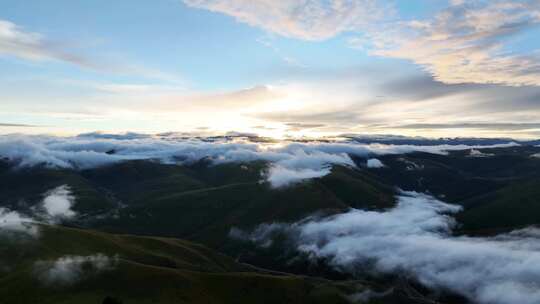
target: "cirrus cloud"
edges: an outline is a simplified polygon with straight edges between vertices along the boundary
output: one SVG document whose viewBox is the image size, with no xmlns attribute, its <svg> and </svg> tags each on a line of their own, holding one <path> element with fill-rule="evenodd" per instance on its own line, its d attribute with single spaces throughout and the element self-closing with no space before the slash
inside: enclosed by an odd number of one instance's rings
<svg viewBox="0 0 540 304">
<path fill-rule="evenodd" d="M 511 47 L 512 39 L 540 25 L 540 2 L 533 0 L 520 0 L 516 1 L 498 0 L 493 1 L 473 0 L 456 2 L 427 20 L 402 21 L 381 29 L 377 29 L 367 34 L 367 44 L 371 44 L 373 54 L 382 56 L 409 60 L 421 66 L 437 80 L 449 84 L 475 83 L 486 84 L 496 84 L 514 86 L 531 85 L 536 86 L 540 85 L 540 54 L 538 50 L 518 52 Z M 365 39 L 353 40 L 353 45 L 357 43 L 362 46 L 366 43 Z"/>
<path fill-rule="evenodd" d="M 388 13 L 388 8 L 384 8 L 381 1 L 375 0 L 336 0 L 332 1 L 314 0 L 284 0 L 280 1 L 266 0 L 184 0 L 185 4 L 192 7 L 201 8 L 231 16 L 239 21 L 283 36 L 308 40 L 324 40 L 335 36 L 340 33 L 362 29 L 374 21 L 381 18 Z"/>
</svg>

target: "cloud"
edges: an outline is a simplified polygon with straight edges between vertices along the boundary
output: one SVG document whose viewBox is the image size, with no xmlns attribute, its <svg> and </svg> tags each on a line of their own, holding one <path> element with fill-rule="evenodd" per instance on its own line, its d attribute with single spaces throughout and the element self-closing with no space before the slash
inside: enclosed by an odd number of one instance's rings
<svg viewBox="0 0 540 304">
<path fill-rule="evenodd" d="M 514 1 L 500 0 L 491 1 L 473 0 L 457 2 L 426 20 L 402 21 L 382 29 L 375 29 L 366 35 L 373 54 L 380 56 L 407 59 L 423 67 L 437 80 L 448 84 L 479 83 L 499 84 L 514 86 L 531 85 L 540 86 L 540 55 L 537 51 L 523 52 L 509 51 L 511 39 L 540 24 L 540 2 L 533 0 Z M 365 46 L 365 40 L 361 40 L 361 45 Z"/>
<path fill-rule="evenodd" d="M 79 138 L 85 139 L 83 138 L 92 139 L 104 139 L 125 140 L 129 140 L 140 139 L 151 138 L 151 135 L 133 132 L 128 132 L 121 134 L 114 134 L 99 132 L 92 132 L 88 133 L 83 133 L 76 136 Z"/>
<path fill-rule="evenodd" d="M 348 133 L 390 133 L 414 136 L 418 134 L 431 137 L 461 137 L 465 136 L 488 137 L 515 137 L 530 138 L 537 137 L 533 128 L 540 119 L 540 88 L 536 86 L 525 86 L 515 87 L 490 84 L 448 84 L 436 81 L 429 75 L 411 66 L 406 65 L 397 73 L 386 67 L 360 66 L 337 69 L 311 69 L 296 76 L 306 79 L 302 84 L 282 88 L 289 101 L 300 106 L 287 109 L 276 108 L 271 111 L 259 111 L 246 114 L 252 117 L 275 123 L 325 124 L 326 125 L 309 131 L 325 134 Z M 309 79 L 321 74 L 320 79 Z"/>
<path fill-rule="evenodd" d="M 310 218 L 294 224 L 275 223 L 262 225 L 249 234 L 237 231 L 233 234 L 267 247 L 272 245 L 271 241 L 277 233 L 288 235 L 297 250 L 314 259 L 324 258 L 332 266 L 341 271 L 353 274 L 365 273 L 366 268 L 378 274 L 395 274 L 408 275 L 429 288 L 451 291 L 464 296 L 476 303 L 485 304 L 509 304 L 518 303 L 531 304 L 540 302 L 540 266 L 540 229 L 528 228 L 492 237 L 480 237 L 452 236 L 452 230 L 457 224 L 451 215 L 460 211 L 462 207 L 444 203 L 428 195 L 412 192 L 403 192 L 398 198 L 398 206 L 386 211 L 368 211 L 353 209 L 346 213 L 320 218 Z"/>
<path fill-rule="evenodd" d="M 53 261 L 37 261 L 34 265 L 34 270 L 39 279 L 46 285 L 67 285 L 74 284 L 91 276 L 97 275 L 105 271 L 109 271 L 114 269 L 118 261 L 118 257 L 110 257 L 100 254 L 86 256 L 70 255 L 63 256 Z"/>
<path fill-rule="evenodd" d="M 206 9 L 211 11 L 225 14 L 233 17 L 240 22 L 256 27 L 287 37 L 309 40 L 324 40 L 345 32 L 361 30 L 372 22 L 381 18 L 386 14 L 390 14 L 390 9 L 382 4 L 383 2 L 375 0 L 336 0 L 332 1 L 316 0 L 305 0 L 301 1 L 291 0 L 274 1 L 270 0 L 184 0 L 185 4 L 192 7 Z"/>
<path fill-rule="evenodd" d="M 0 123 L 0 127 L 38 127 L 34 125 L 25 124 L 21 124 L 5 123 Z"/>
<path fill-rule="evenodd" d="M 160 80 L 178 84 L 184 82 L 178 76 L 169 74 L 164 72 L 136 65 L 122 63 L 117 60 L 98 58 L 84 55 L 79 49 L 81 49 L 80 44 L 73 48 L 73 43 L 65 42 L 60 42 L 52 40 L 39 33 L 28 31 L 11 21 L 0 19 L 0 56 L 7 56 L 25 60 L 40 62 L 50 61 L 67 63 L 82 68 L 102 72 L 140 77 L 142 78 Z M 140 87 L 118 85 L 115 87 L 103 87 L 100 89 L 113 91 L 115 90 L 130 89 L 135 90 Z"/>
<path fill-rule="evenodd" d="M 292 169 L 280 166 L 272 166 L 269 170 L 267 175 L 267 179 L 271 186 L 275 188 L 279 188 L 283 187 L 300 182 L 301 181 L 315 178 L 319 178 L 324 176 L 330 174 L 331 168 L 327 166 L 322 168 L 314 169 Z"/>
<path fill-rule="evenodd" d="M 385 167 L 383 163 L 378 159 L 374 158 L 373 158 L 366 160 L 366 166 L 369 168 L 381 168 Z"/>
<path fill-rule="evenodd" d="M 27 235 L 35 238 L 39 236 L 39 227 L 37 224 L 42 223 L 53 224 L 62 219 L 68 219 L 73 217 L 77 214 L 71 208 L 75 202 L 75 198 L 72 194 L 70 188 L 66 185 L 62 185 L 45 193 L 42 201 L 37 208 L 31 208 L 32 214 L 28 215 L 21 214 L 20 212 L 0 207 L 0 236 L 14 236 Z"/>
<path fill-rule="evenodd" d="M 41 205 L 46 212 L 46 216 L 52 220 L 53 222 L 59 219 L 66 219 L 74 217 L 77 213 L 71 209 L 75 201 L 75 198 L 72 194 L 70 188 L 66 185 L 62 185 L 46 193 Z"/>
<path fill-rule="evenodd" d="M 313 129 L 324 127 L 325 127 L 325 124 L 315 123 L 300 123 L 296 122 L 294 123 L 287 123 L 285 124 L 290 131 L 299 131 Z"/>
<path fill-rule="evenodd" d="M 371 155 L 403 154 L 414 152 L 424 152 L 444 155 L 449 151 L 479 148 L 512 147 L 517 143 L 508 143 L 492 145 L 443 145 L 431 146 L 407 145 L 363 144 L 353 142 L 318 142 L 277 144 L 273 142 L 269 143 L 254 143 L 234 137 L 200 139 L 177 137 L 173 134 L 166 134 L 162 136 L 142 136 L 130 134 L 118 137 L 90 133 L 75 137 L 33 136 L 12 135 L 0 136 L 0 158 L 5 158 L 21 167 L 29 167 L 43 165 L 53 168 L 82 169 L 93 168 L 130 160 L 154 160 L 169 164 L 183 164 L 196 162 L 203 159 L 209 159 L 213 164 L 267 161 L 270 167 L 265 177 L 273 185 L 285 185 L 310 178 L 319 177 L 329 174 L 333 165 L 355 166 L 349 155 L 367 157 Z"/>
<path fill-rule="evenodd" d="M 15 211 L 0 207 L 0 235 L 8 235 L 23 233 L 34 237 L 38 235 L 38 228 L 33 224 L 35 223 L 32 219 L 21 214 Z"/>
<path fill-rule="evenodd" d="M 349 300 L 354 303 L 369 303 L 371 300 L 385 297 L 389 295 L 393 292 L 393 288 L 382 292 L 379 292 L 368 289 L 361 292 L 356 293 L 349 296 L 348 297 Z"/>
<path fill-rule="evenodd" d="M 88 68 L 96 68 L 95 64 L 91 61 L 84 57 L 67 52 L 54 43 L 45 39 L 41 34 L 26 31 L 10 21 L 0 19 L 0 55 L 13 56 L 22 59 L 36 61 L 60 61 Z"/>
<path fill-rule="evenodd" d="M 540 129 L 540 123 L 472 123 L 451 123 L 445 124 L 425 123 L 413 124 L 401 125 L 397 126 L 398 128 L 417 129 L 480 129 L 503 130 L 523 130 Z"/>
<path fill-rule="evenodd" d="M 490 157 L 495 155 L 496 154 L 489 153 L 485 153 L 479 150 L 475 149 L 471 149 L 469 153 L 469 157 Z"/>
<path fill-rule="evenodd" d="M 536 50 L 519 51 L 510 44 L 540 23 L 540 5 L 537 0 L 452 1 L 449 6 L 430 17 L 423 20 L 407 20 L 403 17 L 398 21 L 389 21 L 395 10 L 389 5 L 383 5 L 383 1 L 369 0 L 356 1 L 342 0 L 327 1 L 317 0 L 296 1 L 238 0 L 183 0 L 188 6 L 205 9 L 234 17 L 238 21 L 287 37 L 308 40 L 322 40 L 334 37 L 346 32 L 356 33 L 361 36 L 350 40 L 352 46 L 367 49 L 374 55 L 409 60 L 421 66 L 438 81 L 451 84 L 475 83 L 482 84 L 497 84 L 515 86 L 531 85 L 535 86 L 540 85 L 540 53 Z"/>
<path fill-rule="evenodd" d="M 256 86 L 231 92 L 208 94 L 197 94 L 189 96 L 184 96 L 180 98 L 184 100 L 183 103 L 189 104 L 193 104 L 197 107 L 214 107 L 218 104 L 227 106 L 228 107 L 248 107 L 251 105 L 258 103 L 262 103 L 274 100 L 280 98 L 282 94 L 273 90 L 270 87 L 263 85 Z"/>
</svg>

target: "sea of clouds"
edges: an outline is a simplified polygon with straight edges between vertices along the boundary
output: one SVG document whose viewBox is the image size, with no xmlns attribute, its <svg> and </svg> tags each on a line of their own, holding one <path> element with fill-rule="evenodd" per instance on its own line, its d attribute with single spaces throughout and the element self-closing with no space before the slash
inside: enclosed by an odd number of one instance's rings
<svg viewBox="0 0 540 304">
<path fill-rule="evenodd" d="M 527 304 L 540 303 L 540 229 L 529 228 L 491 237 L 452 236 L 452 230 L 456 224 L 452 215 L 460 211 L 462 207 L 445 203 L 427 195 L 414 192 L 403 192 L 398 198 L 398 204 L 394 208 L 384 211 L 370 211 L 353 209 L 346 213 L 320 218 L 309 218 L 294 224 L 280 223 L 262 224 L 250 233 L 235 229 L 231 230 L 231 237 L 248 240 L 264 247 L 272 246 L 272 242 L 278 235 L 287 237 L 296 250 L 314 260 L 324 259 L 337 270 L 354 274 L 368 270 L 380 274 L 405 274 L 434 289 L 451 291 L 464 296 L 476 303 L 487 304 Z"/>
<path fill-rule="evenodd" d="M 183 138 L 172 136 L 144 136 L 136 134 L 109 136 L 105 134 L 93 133 L 70 137 L 11 135 L 0 136 L 0 157 L 16 163 L 20 167 L 27 167 L 43 165 L 53 168 L 82 169 L 93 168 L 130 160 L 153 160 L 170 164 L 183 164 L 208 159 L 215 164 L 236 162 L 266 161 L 270 165 L 264 177 L 273 187 L 280 187 L 308 179 L 325 176 L 330 173 L 332 165 L 356 166 L 349 155 L 365 157 L 376 155 L 401 154 L 416 152 L 422 152 L 438 154 L 445 154 L 449 151 L 486 148 L 509 147 L 519 145 L 512 142 L 502 144 L 478 146 L 458 145 L 440 145 L 432 146 L 410 145 L 364 144 L 352 141 L 330 142 L 303 142 L 257 143 L 236 138 L 207 139 L 195 138 Z M 374 160 L 368 161 L 368 167 L 375 168 L 381 166 Z"/>
</svg>

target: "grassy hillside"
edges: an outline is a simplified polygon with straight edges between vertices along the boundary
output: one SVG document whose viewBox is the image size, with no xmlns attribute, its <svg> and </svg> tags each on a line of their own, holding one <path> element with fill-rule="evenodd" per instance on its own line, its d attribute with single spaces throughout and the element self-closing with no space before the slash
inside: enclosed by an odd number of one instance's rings
<svg viewBox="0 0 540 304">
<path fill-rule="evenodd" d="M 71 187 L 77 199 L 77 203 L 73 208 L 79 213 L 100 213 L 105 212 L 116 206 L 116 201 L 105 192 L 100 189 L 95 187 L 94 184 L 82 176 L 78 171 L 68 170 L 51 169 L 42 167 L 28 168 L 15 168 L 6 162 L 0 161 L 0 207 L 8 207 L 12 209 L 22 210 L 26 210 L 35 205 L 43 199 L 43 194 L 48 191 L 54 188 L 65 184 Z"/>
<path fill-rule="evenodd" d="M 501 189 L 515 182 L 540 178 L 540 158 L 533 158 L 529 156 L 538 152 L 539 148 L 527 147 L 518 147 L 495 149 L 485 149 L 481 151 L 492 156 L 482 157 L 469 157 L 470 150 L 452 152 L 447 155 L 440 155 L 424 153 L 413 153 L 405 155 L 395 155 L 385 156 L 380 158 L 387 166 L 382 169 L 373 172 L 386 183 L 398 186 L 406 190 L 412 190 L 431 193 L 440 197 L 447 201 L 458 204 L 462 204 L 466 200 Z"/>
<path fill-rule="evenodd" d="M 458 215 L 458 221 L 463 224 L 462 230 L 470 232 L 479 231 L 494 231 L 513 229 L 530 225 L 538 225 L 540 222 L 540 179 L 514 183 L 508 186 L 493 192 L 464 201 L 465 211 Z"/>
<path fill-rule="evenodd" d="M 122 236 L 91 231 L 59 227 L 42 226 L 40 236 L 36 238 L 16 239 L 4 236 L 1 239 L 0 260 L 5 267 L 0 272 L 0 303 L 73 303 L 89 304 L 101 303 L 107 295 L 127 303 L 348 303 L 344 295 L 363 289 L 359 283 L 335 283 L 323 280 L 283 274 L 274 274 L 236 263 L 231 259 L 211 251 L 203 246 L 175 239 L 148 237 Z M 68 256 L 86 256 L 98 253 L 116 258 L 113 266 L 98 273 L 92 273 L 90 265 L 85 266 L 77 278 L 67 282 L 48 282 L 42 278 L 38 264 Z"/>
<path fill-rule="evenodd" d="M 204 161 L 185 166 L 169 165 L 148 161 L 129 161 L 113 165 L 81 171 L 40 168 L 13 168 L 4 162 L 0 168 L 0 205 L 21 211 L 29 211 L 41 201 L 45 192 L 60 185 L 68 184 L 77 199 L 73 208 L 78 215 L 71 224 L 116 232 L 188 238 L 217 248 L 228 240 L 228 232 L 232 227 L 251 228 L 264 222 L 283 221 L 296 221 L 317 212 L 331 213 L 344 211 L 350 208 L 386 208 L 393 205 L 394 188 L 381 183 L 366 171 L 336 166 L 329 176 L 275 190 L 261 180 L 268 164 L 259 162 L 211 165 Z"/>
<path fill-rule="evenodd" d="M 360 171 L 342 167 L 335 167 L 332 174 L 323 178 L 309 181 L 280 189 L 273 189 L 268 184 L 259 182 L 265 166 L 261 163 L 210 166 L 198 164 L 190 167 L 172 166 L 134 162 L 83 173 L 85 177 L 116 195 L 127 207 L 120 210 L 117 217 L 94 220 L 87 225 L 110 231 L 152 235 L 159 235 L 186 238 L 217 247 L 228 241 L 228 234 L 231 227 L 251 228 L 262 223 L 278 221 L 296 221 L 314 213 L 321 212 L 329 213 L 340 212 L 352 207 L 363 208 L 386 208 L 393 205 L 393 188 L 382 184 Z M 162 170 L 160 174 L 140 173 L 149 166 Z"/>
</svg>

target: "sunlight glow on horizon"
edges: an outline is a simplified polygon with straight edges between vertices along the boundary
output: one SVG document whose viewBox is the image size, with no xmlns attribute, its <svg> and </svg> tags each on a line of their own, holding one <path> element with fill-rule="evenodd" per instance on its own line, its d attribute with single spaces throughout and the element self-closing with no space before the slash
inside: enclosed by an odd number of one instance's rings
<svg viewBox="0 0 540 304">
<path fill-rule="evenodd" d="M 136 132 L 154 134 L 165 132 L 217 135 L 232 132 L 254 133 L 275 139 L 332 136 L 343 134 L 389 134 L 430 137 L 510 137 L 520 139 L 540 137 L 540 43 L 533 38 L 540 34 L 540 1 L 494 0 L 442 1 L 429 5 L 423 0 L 389 2 L 377 0 L 339 1 L 340 5 L 327 5 L 328 1 L 190 0 L 137 3 L 138 8 L 132 15 L 123 13 L 133 2 L 120 0 L 113 4 L 100 0 L 91 3 L 63 0 L 45 6 L 38 0 L 27 0 L 24 8 L 15 0 L 6 0 L 0 7 L 0 133 L 72 135 L 100 130 L 109 133 Z M 80 23 L 90 13 L 96 20 Z"/>
</svg>

